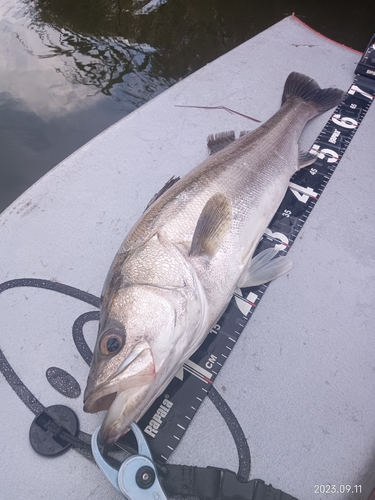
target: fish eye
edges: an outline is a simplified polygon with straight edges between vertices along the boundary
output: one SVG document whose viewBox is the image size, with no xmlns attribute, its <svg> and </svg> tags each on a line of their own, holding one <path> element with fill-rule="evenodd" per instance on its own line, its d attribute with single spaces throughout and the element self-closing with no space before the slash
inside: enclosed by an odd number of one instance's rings
<svg viewBox="0 0 375 500">
<path fill-rule="evenodd" d="M 113 355 L 117 353 L 121 349 L 123 345 L 123 336 L 118 332 L 110 331 L 105 333 L 100 341 L 100 350 L 103 355 Z"/>
</svg>

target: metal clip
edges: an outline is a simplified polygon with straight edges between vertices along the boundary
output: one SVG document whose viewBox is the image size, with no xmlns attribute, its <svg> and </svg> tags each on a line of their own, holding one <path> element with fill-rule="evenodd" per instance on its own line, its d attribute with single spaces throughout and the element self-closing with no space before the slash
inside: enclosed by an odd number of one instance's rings
<svg viewBox="0 0 375 500">
<path fill-rule="evenodd" d="M 97 464 L 117 490 L 128 500 L 168 500 L 162 488 L 158 478 L 156 469 L 153 463 L 151 452 L 141 431 L 134 422 L 130 427 L 136 438 L 138 446 L 138 454 L 132 456 L 124 461 L 118 471 L 106 462 L 101 454 L 97 443 L 97 439 L 100 427 L 93 433 L 91 442 L 93 455 Z"/>
</svg>

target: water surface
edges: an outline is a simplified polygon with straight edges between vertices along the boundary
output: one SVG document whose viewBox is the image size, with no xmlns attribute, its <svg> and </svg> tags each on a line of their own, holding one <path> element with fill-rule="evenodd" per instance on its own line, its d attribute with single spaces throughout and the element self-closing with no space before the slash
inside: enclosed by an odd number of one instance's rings
<svg viewBox="0 0 375 500">
<path fill-rule="evenodd" d="M 264 0 L 110 0 L 0 0 L 0 212 L 50 169 L 98 133 L 191 73 L 275 23 L 294 12 L 307 24 L 337 41 L 362 51 L 375 29 L 375 2 L 362 1 L 348 9 L 335 2 L 310 1 Z"/>
</svg>

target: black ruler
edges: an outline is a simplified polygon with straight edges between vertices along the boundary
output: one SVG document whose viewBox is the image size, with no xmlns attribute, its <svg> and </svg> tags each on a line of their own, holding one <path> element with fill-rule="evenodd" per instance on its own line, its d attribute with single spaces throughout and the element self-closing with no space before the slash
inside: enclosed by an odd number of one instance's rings
<svg viewBox="0 0 375 500">
<path fill-rule="evenodd" d="M 166 390 L 154 403 L 144 416 L 138 423 L 147 438 L 155 461 L 159 463 L 164 463 L 178 444 L 214 381 L 267 288 L 268 283 L 260 286 L 237 290 L 220 320 L 212 328 L 205 341 L 184 366 L 182 380 L 175 377 Z M 318 158 L 314 164 L 297 172 L 292 178 L 287 193 L 258 246 L 256 254 L 269 247 L 276 246 L 282 255 L 287 253 L 322 193 L 369 108 L 375 96 L 375 34 L 355 70 L 356 77 L 341 103 L 336 108 L 311 148 Z"/>
</svg>

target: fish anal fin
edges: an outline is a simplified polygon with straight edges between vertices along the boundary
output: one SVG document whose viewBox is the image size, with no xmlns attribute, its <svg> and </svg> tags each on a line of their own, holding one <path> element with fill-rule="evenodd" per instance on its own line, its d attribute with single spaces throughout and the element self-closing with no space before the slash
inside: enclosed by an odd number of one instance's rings
<svg viewBox="0 0 375 500">
<path fill-rule="evenodd" d="M 257 255 L 250 261 L 242 274 L 238 283 L 238 287 L 242 288 L 259 285 L 273 280 L 290 271 L 292 267 L 292 263 L 288 256 L 282 256 L 276 257 L 278 250 L 274 248 L 271 248 L 264 250 Z"/>
<path fill-rule="evenodd" d="M 230 202 L 224 194 L 217 193 L 208 200 L 201 213 L 198 220 L 193 237 L 191 246 L 190 255 L 204 255 L 213 257 L 220 247 L 230 227 L 232 216 L 232 211 Z"/>
<path fill-rule="evenodd" d="M 304 152 L 306 151 L 299 150 L 298 159 L 298 169 L 299 169 L 303 168 L 312 164 L 317 160 L 317 156 L 309 152 Z"/>
<path fill-rule="evenodd" d="M 166 183 L 152 198 L 148 204 L 145 210 L 145 211 L 160 197 L 167 191 L 177 182 L 180 180 L 180 177 L 176 177 L 172 176 Z"/>
</svg>

